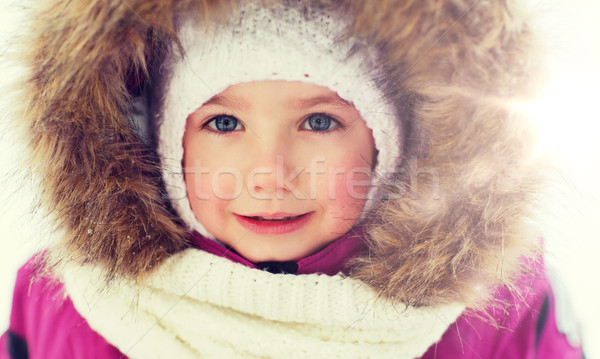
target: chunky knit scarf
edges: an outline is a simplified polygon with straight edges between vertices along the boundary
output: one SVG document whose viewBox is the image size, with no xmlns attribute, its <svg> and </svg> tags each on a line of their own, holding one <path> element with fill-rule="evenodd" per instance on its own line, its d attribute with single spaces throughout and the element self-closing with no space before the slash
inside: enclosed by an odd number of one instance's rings
<svg viewBox="0 0 600 359">
<path fill-rule="evenodd" d="M 189 249 L 170 258 L 148 278 L 136 284 L 118 280 L 110 288 L 106 288 L 99 266 L 69 264 L 63 273 L 66 291 L 78 311 L 98 333 L 130 358 L 194 358 L 198 357 L 221 358 L 287 357 L 310 358 L 413 358 L 421 356 L 444 332 L 463 310 L 461 305 L 416 308 L 378 298 L 374 291 L 359 281 L 344 276 L 274 274 L 246 267 L 199 250 Z"/>
</svg>

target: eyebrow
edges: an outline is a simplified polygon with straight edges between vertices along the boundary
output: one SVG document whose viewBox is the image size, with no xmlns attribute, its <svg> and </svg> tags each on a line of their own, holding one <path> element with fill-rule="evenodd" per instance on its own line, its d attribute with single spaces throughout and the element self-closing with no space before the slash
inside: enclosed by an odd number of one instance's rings
<svg viewBox="0 0 600 359">
<path fill-rule="evenodd" d="M 244 111 L 249 109 L 252 106 L 241 97 L 229 95 L 230 96 L 224 96 L 217 94 L 204 103 L 202 106 L 213 105 L 219 105 L 224 107 L 231 108 Z"/>
<path fill-rule="evenodd" d="M 331 95 L 325 95 L 302 99 L 289 99 L 286 104 L 291 108 L 297 110 L 305 110 L 320 105 L 331 105 L 344 108 L 349 107 L 354 108 L 354 105 L 350 102 L 343 99 L 336 94 Z M 227 96 L 224 96 L 217 94 L 204 103 L 203 106 L 210 105 L 218 105 L 239 110 L 248 110 L 252 105 L 246 101 L 241 97 L 231 95 Z"/>
<path fill-rule="evenodd" d="M 311 108 L 320 105 L 331 105 L 339 107 L 350 107 L 354 108 L 353 104 L 343 99 L 336 94 L 332 95 L 326 95 L 313 97 L 305 99 L 293 99 L 288 101 L 288 106 L 295 109 L 300 110 Z"/>
</svg>

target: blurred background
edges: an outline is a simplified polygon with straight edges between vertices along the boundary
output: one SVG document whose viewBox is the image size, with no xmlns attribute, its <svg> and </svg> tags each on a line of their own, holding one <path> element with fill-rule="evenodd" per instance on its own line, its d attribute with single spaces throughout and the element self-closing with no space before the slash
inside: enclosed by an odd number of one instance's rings
<svg viewBox="0 0 600 359">
<path fill-rule="evenodd" d="M 600 289 L 600 166 L 600 42 L 596 37 L 600 29 L 600 0 L 529 0 L 527 6 L 535 15 L 535 25 L 543 36 L 549 55 L 549 68 L 543 92 L 534 101 L 523 106 L 524 110 L 537 120 L 540 136 L 540 150 L 547 153 L 558 169 L 553 175 L 554 181 L 542 195 L 537 222 L 545 239 L 547 259 L 552 271 L 553 282 L 562 283 L 560 305 L 570 302 L 571 312 L 561 310 L 563 325 L 575 333 L 578 321 L 588 359 L 600 359 Z M 41 247 L 31 211 L 27 206 L 34 200 L 35 192 L 27 188 L 27 184 L 13 174 L 15 159 L 20 157 L 19 148 L 2 128 L 10 102 L 0 95 L 0 290 L 0 332 L 7 328 L 15 274 L 20 265 Z M 2 0 L 0 8 L 0 86 L 22 73 L 18 66 L 6 65 L 7 56 L 14 45 L 8 41 L 18 35 L 23 24 L 21 18 L 23 5 L 11 0 Z"/>
</svg>

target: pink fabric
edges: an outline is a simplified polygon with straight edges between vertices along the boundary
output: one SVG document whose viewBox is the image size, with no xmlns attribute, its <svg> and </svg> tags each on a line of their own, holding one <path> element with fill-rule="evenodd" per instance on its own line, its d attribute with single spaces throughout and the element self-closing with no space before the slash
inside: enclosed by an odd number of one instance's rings
<svg viewBox="0 0 600 359">
<path fill-rule="evenodd" d="M 13 298 L 13 303 L 9 330 L 21 337 L 27 342 L 27 348 L 30 359 L 38 358 L 42 359 L 93 358 L 121 358 L 121 353 L 101 336 L 91 329 L 85 320 L 75 309 L 70 299 L 65 297 L 61 284 L 53 282 L 46 277 L 40 277 L 32 281 L 35 276 L 34 271 L 31 267 L 33 260 L 31 260 L 18 271 Z M 0 358 L 10 358 L 5 349 L 0 353 Z"/>
<path fill-rule="evenodd" d="M 583 359 L 583 352 L 581 346 L 572 346 L 558 328 L 556 323 L 556 311 L 553 292 L 545 275 L 543 265 L 533 264 L 530 273 L 522 277 L 520 285 L 514 293 L 504 287 L 500 288 L 495 295 L 496 304 L 483 312 L 463 314 L 451 325 L 438 343 L 429 348 L 422 359 L 462 358 L 473 359 L 477 358 L 496 359 L 554 359 Z"/>
<path fill-rule="evenodd" d="M 353 230 L 336 240 L 320 251 L 314 254 L 297 261 L 298 267 L 297 274 L 311 274 L 318 273 L 330 275 L 334 275 L 340 272 L 347 274 L 347 260 L 356 256 L 363 247 L 362 238 L 361 234 L 359 230 Z M 209 239 L 208 239 L 197 233 L 193 233 L 189 239 L 194 247 L 215 255 L 228 259 L 236 263 L 239 263 L 251 268 L 259 268 L 256 264 L 249 261 L 234 251 Z"/>
<path fill-rule="evenodd" d="M 212 254 L 229 260 L 236 263 L 242 264 L 248 267 L 253 268 L 258 268 L 255 264 L 247 260 L 238 254 L 234 251 L 224 246 L 204 237 L 195 231 L 190 237 L 190 241 L 193 247 L 200 249 Z"/>
</svg>

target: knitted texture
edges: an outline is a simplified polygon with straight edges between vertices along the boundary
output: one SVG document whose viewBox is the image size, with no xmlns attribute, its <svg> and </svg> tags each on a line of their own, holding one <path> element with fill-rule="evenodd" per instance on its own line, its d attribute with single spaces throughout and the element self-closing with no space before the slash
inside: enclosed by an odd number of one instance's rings
<svg viewBox="0 0 600 359">
<path fill-rule="evenodd" d="M 88 265 L 69 264 L 64 271 L 65 288 L 79 313 L 84 316 L 92 328 L 131 358 L 183 358 L 206 357 L 224 358 L 243 357 L 354 358 L 413 358 L 421 356 L 430 345 L 439 340 L 442 334 L 464 309 L 461 305 L 416 308 L 378 298 L 376 293 L 361 282 L 342 276 L 272 274 L 248 268 L 202 251 L 190 249 L 171 257 L 154 272 L 141 287 L 125 282 L 120 282 L 106 289 L 100 268 Z"/>
<path fill-rule="evenodd" d="M 327 87 L 344 99 L 352 102 L 373 132 L 376 147 L 379 151 L 373 185 L 368 197 L 373 199 L 378 183 L 377 178 L 395 172 L 400 156 L 399 150 L 402 146 L 401 129 L 394 108 L 386 102 L 375 81 L 382 75 L 374 71 L 374 49 L 367 49 L 367 45 L 355 43 L 352 39 L 342 41 L 338 39 L 346 25 L 341 19 L 335 19 L 322 10 L 310 9 L 306 14 L 295 8 L 275 4 L 268 8 L 247 3 L 239 12 L 239 17 L 234 16 L 222 23 L 199 24 L 192 19 L 183 22 L 179 34 L 185 57 L 173 56 L 161 71 L 165 74 L 164 87 L 159 86 L 157 91 L 165 90 L 164 98 L 162 93 L 155 94 L 163 105 L 160 117 L 158 150 L 163 166 L 163 175 L 172 202 L 179 215 L 190 228 L 210 238 L 214 238 L 196 219 L 190 207 L 183 178 L 181 163 L 183 156 L 182 140 L 187 117 L 205 102 L 231 85 L 246 82 L 266 80 L 301 81 Z M 371 204 L 369 200 L 365 206 L 365 213 Z"/>
</svg>

